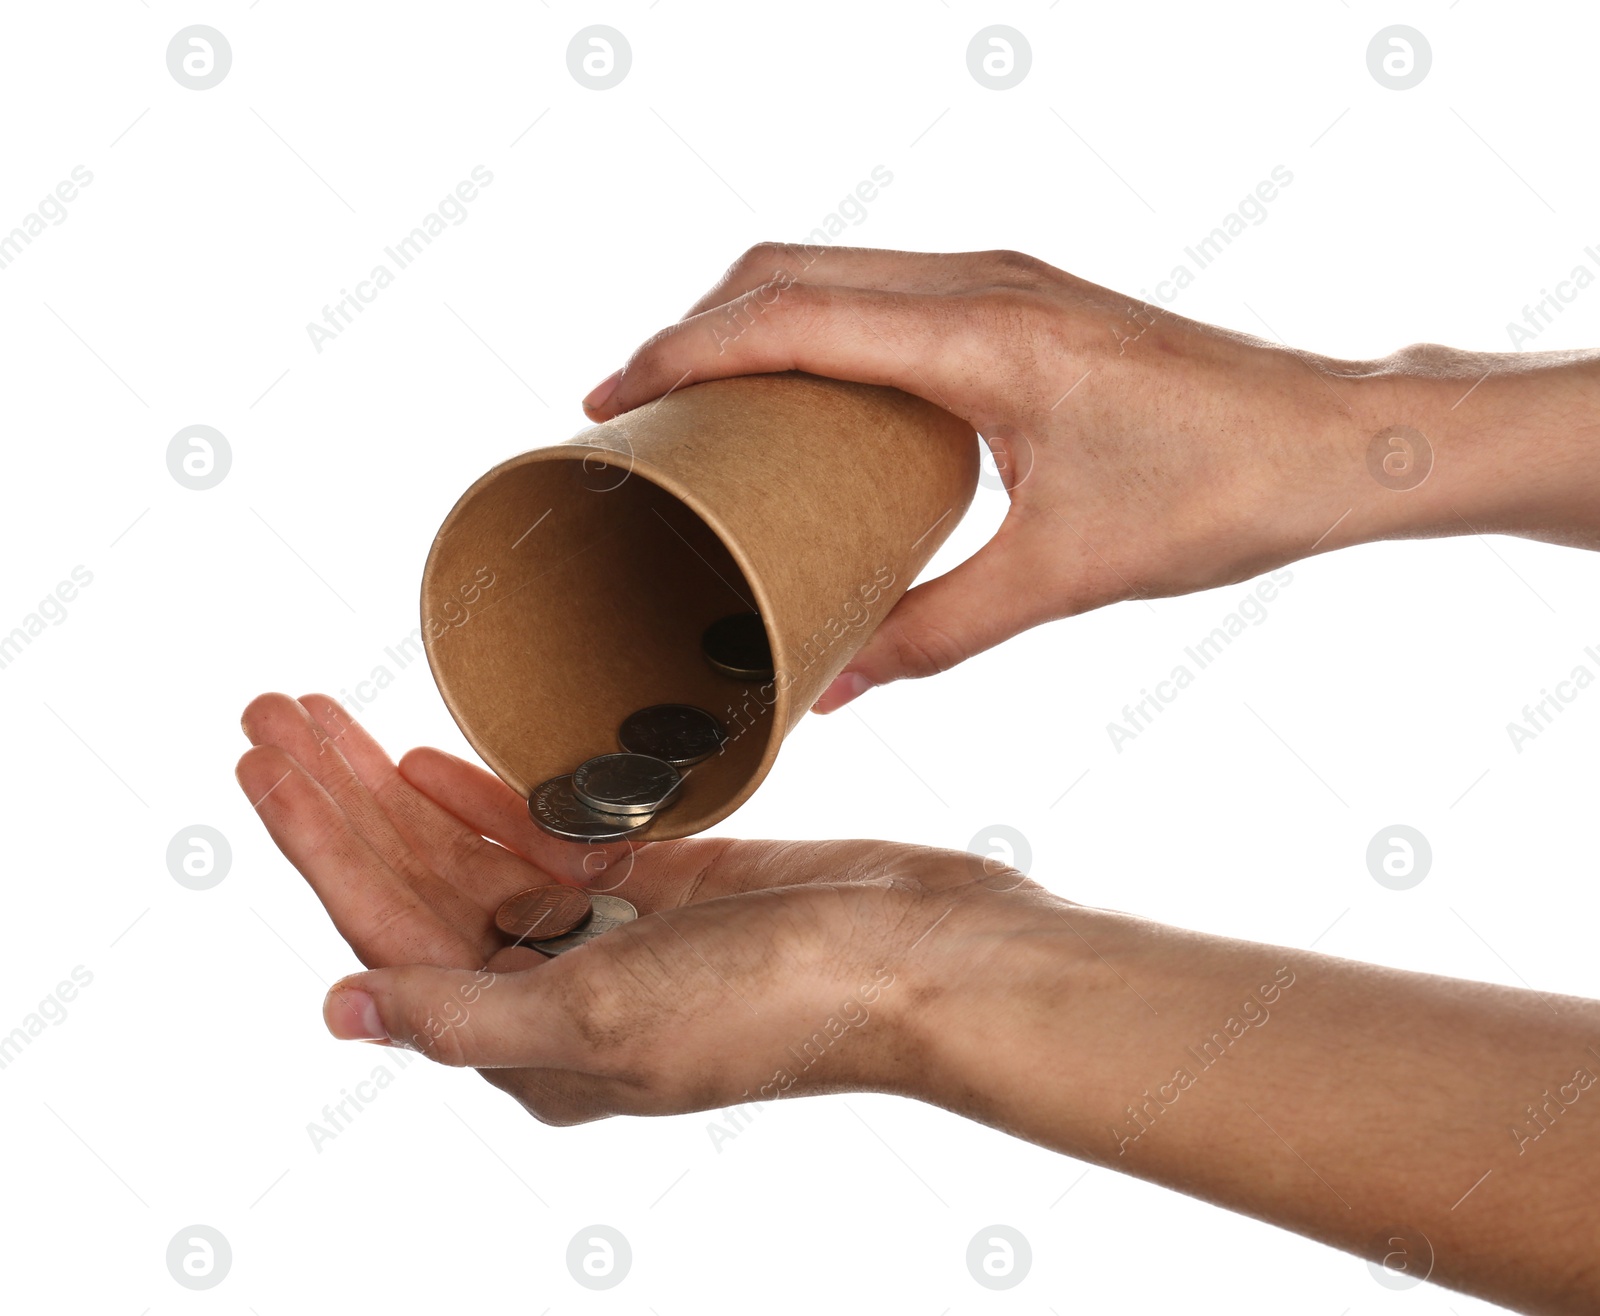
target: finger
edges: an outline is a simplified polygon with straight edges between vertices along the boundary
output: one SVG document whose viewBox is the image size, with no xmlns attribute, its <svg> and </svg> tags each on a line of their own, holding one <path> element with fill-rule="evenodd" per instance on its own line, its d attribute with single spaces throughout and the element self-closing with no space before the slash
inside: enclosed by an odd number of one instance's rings
<svg viewBox="0 0 1600 1316">
<path fill-rule="evenodd" d="M 526 802 L 497 777 L 478 766 L 435 748 L 421 747 L 410 751 L 400 759 L 399 772 L 411 785 L 480 836 L 485 837 L 556 878 L 583 885 L 609 870 L 632 851 L 627 841 L 598 845 L 571 842 L 551 836 L 532 823 Z"/>
<path fill-rule="evenodd" d="M 556 1007 L 542 1002 L 535 988 L 541 981 L 537 974 L 455 972 L 412 966 L 349 978 L 333 986 L 324 1002 L 324 1020 L 334 1037 L 404 1046 L 443 1064 L 476 1067 L 487 1081 L 512 1095 L 542 1122 L 569 1126 L 620 1113 L 646 1114 L 645 1092 L 630 1079 L 580 1071 L 582 1061 L 592 1069 L 606 1062 L 606 1051 L 576 1035 L 572 1022 Z M 548 1067 L 522 1063 L 532 1058 L 564 1060 Z"/>
<path fill-rule="evenodd" d="M 696 856 L 680 854 L 678 841 L 633 846 L 627 841 L 601 845 L 572 842 L 546 834 L 531 821 L 525 802 L 498 778 L 479 767 L 438 749 L 420 747 L 405 754 L 399 769 L 412 785 L 473 829 L 553 875 L 591 891 L 620 895 L 645 913 L 676 902 L 662 892 L 688 883 L 678 875 Z"/>
<path fill-rule="evenodd" d="M 1043 598 L 1043 592 L 1027 584 L 1028 571 L 1011 551 L 1012 539 L 1002 531 L 976 554 L 947 573 L 908 591 L 812 707 L 816 713 L 831 713 L 876 686 L 903 679 L 924 677 L 942 672 L 1042 621 L 1039 604 L 1030 600 Z"/>
<path fill-rule="evenodd" d="M 739 315 L 730 315 L 724 306 L 703 312 L 659 333 L 635 353 L 602 405 L 589 410 L 599 420 L 630 410 L 683 384 L 755 373 L 801 370 L 837 379 L 895 386 L 961 415 L 963 406 L 992 409 L 991 380 L 1000 373 L 990 369 L 973 300 L 799 282 L 755 291 L 738 304 Z"/>
<path fill-rule="evenodd" d="M 754 245 L 734 262 L 713 287 L 685 313 L 684 319 L 727 304 L 765 284 L 801 279 L 807 282 L 885 291 L 944 293 L 969 290 L 975 286 L 991 286 L 999 270 L 995 259 L 1003 253 L 927 253 L 775 242 Z"/>
<path fill-rule="evenodd" d="M 335 740 L 315 720 L 300 702 L 280 693 L 260 695 L 246 708 L 241 725 L 254 744 L 274 744 L 295 758 L 347 815 L 349 822 L 391 870 L 433 908 L 447 924 L 469 931 L 487 945 L 488 921 L 486 910 L 432 872 L 395 828 L 386 813 L 354 771 Z"/>
<path fill-rule="evenodd" d="M 497 973 L 516 972 L 534 968 L 546 963 L 549 957 L 526 944 L 513 944 L 496 951 L 488 960 L 485 967 Z"/>
<path fill-rule="evenodd" d="M 332 1035 L 343 1040 L 387 1041 L 417 1051 L 442 1064 L 480 1068 L 561 1068 L 584 1055 L 584 1045 L 558 1001 L 559 992 L 546 988 L 543 980 L 558 967 L 553 964 L 527 972 L 503 973 L 413 964 L 354 975 L 335 984 L 324 1000 L 324 1019 Z"/>
<path fill-rule="evenodd" d="M 401 963 L 456 964 L 482 962 L 478 948 L 446 924 L 373 850 L 338 805 L 296 760 L 276 745 L 261 745 L 247 751 L 236 766 L 236 778 L 280 850 L 306 878 L 343 937 L 367 966 Z"/>
<path fill-rule="evenodd" d="M 466 893 L 480 908 L 491 912 L 511 894 L 546 880 L 547 876 L 501 846 L 492 843 L 408 782 L 376 740 L 338 703 L 326 695 L 306 695 L 299 702 L 334 743 L 395 828 L 426 865 L 456 889 Z"/>
<path fill-rule="evenodd" d="M 585 889 L 619 895 L 647 914 L 736 894 L 822 880 L 843 880 L 859 860 L 860 842 L 791 842 L 721 838 L 691 838 L 632 846 L 607 846 L 612 864 L 600 874 L 574 861 Z M 514 850 L 536 832 L 535 845 L 563 847 L 580 855 L 597 850 L 546 836 L 533 825 L 519 796 L 486 771 L 437 749 L 419 747 L 402 758 L 399 769 L 416 786 L 474 828 Z"/>
</svg>

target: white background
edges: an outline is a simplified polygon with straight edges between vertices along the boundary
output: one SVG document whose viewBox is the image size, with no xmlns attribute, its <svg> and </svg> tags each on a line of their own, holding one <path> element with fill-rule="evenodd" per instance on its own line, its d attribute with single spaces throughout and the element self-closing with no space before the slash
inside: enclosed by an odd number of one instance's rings
<svg viewBox="0 0 1600 1316">
<path fill-rule="evenodd" d="M 704 1115 L 549 1130 L 473 1076 L 414 1064 L 336 1140 L 314 1151 L 305 1127 L 382 1055 L 326 1037 L 317 1012 L 326 982 L 358 966 L 305 885 L 271 845 L 233 781 L 240 709 L 262 689 L 352 691 L 414 627 L 423 555 L 454 497 L 493 463 L 581 428 L 578 398 L 758 239 L 803 239 L 879 164 L 894 176 L 846 242 L 926 250 L 1015 247 L 1129 293 L 1148 288 L 1279 164 L 1295 181 L 1174 306 L 1184 314 L 1333 354 L 1377 355 L 1416 339 L 1505 351 L 1507 325 L 1600 241 L 1591 145 L 1594 11 L 1484 3 L 1166 5 L 968 4 L 339 5 L 118 3 L 6 7 L 0 65 L 5 142 L 0 233 L 82 164 L 94 181 L 0 276 L 6 431 L 0 634 L 81 564 L 94 581 L 0 676 L 9 854 L 0 982 L 0 1034 L 19 1024 L 79 964 L 94 981 L 0 1076 L 7 1149 L 6 1295 L 18 1308 L 118 1312 L 491 1309 L 501 1311 L 889 1310 L 911 1312 L 1163 1310 L 1468 1313 L 1490 1308 L 1437 1289 L 1383 1290 L 1360 1260 L 902 1100 L 865 1096 L 782 1103 L 716 1151 Z M 895 685 L 797 731 L 760 794 L 721 829 L 745 835 L 882 836 L 961 847 L 997 823 L 1029 838 L 1032 875 L 1061 893 L 1191 927 L 1467 978 L 1592 994 L 1596 692 L 1518 755 L 1504 727 L 1600 641 L 1596 558 L 1526 542 L 1472 539 L 1363 548 L 1300 564 L 1268 614 L 1119 755 L 1104 728 L 1234 607 L 1246 588 L 1110 609 L 1020 638 L 930 683 Z M 320 355 L 304 328 L 479 164 L 494 183 Z M 361 712 L 393 751 L 426 742 L 468 753 L 420 661 Z M 1036 1258 L 1023 1286 L 991 1294 L 967 1277 L 967 1240 L 995 1221 L 1023 1230 Z M 594 1221 L 626 1232 L 635 1263 L 621 1288 L 590 1294 L 566 1273 L 567 1240 Z M 199 1221 L 231 1240 L 233 1271 L 209 1294 L 180 1289 L 163 1262 L 173 1232 Z M 1435 852 L 1427 880 L 1395 893 L 1367 873 L 1368 839 L 1394 822 L 1421 828 Z M 966 70 L 967 41 L 989 22 L 1024 32 L 1034 66 L 1013 91 L 981 88 Z M 1425 32 L 1434 67 L 1412 91 L 1381 88 L 1365 64 L 1369 38 L 1393 22 Z M 227 879 L 195 893 L 167 873 L 168 840 L 194 822 L 220 828 L 234 849 Z M 234 65 L 213 90 L 182 88 L 165 67 L 168 40 L 190 22 L 222 30 Z M 614 90 L 580 87 L 565 64 L 569 38 L 592 22 L 624 32 L 634 66 Z M 233 466 L 220 486 L 196 493 L 168 475 L 167 442 L 192 423 L 225 433 Z M 1004 494 L 985 489 L 932 570 L 972 553 L 1002 516 Z M 1600 290 L 1588 290 L 1538 342 L 1568 348 L 1600 339 Z"/>
</svg>

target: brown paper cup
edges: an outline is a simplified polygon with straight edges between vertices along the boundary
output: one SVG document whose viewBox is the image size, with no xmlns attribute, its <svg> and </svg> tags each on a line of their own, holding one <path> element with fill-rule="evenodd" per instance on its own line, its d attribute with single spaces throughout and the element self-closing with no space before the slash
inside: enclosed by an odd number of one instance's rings
<svg viewBox="0 0 1600 1316">
<path fill-rule="evenodd" d="M 960 519 L 974 493 L 979 453 L 971 427 L 927 402 L 895 390 L 790 373 L 721 380 L 687 387 L 554 446 L 527 452 L 490 470 L 459 499 L 435 538 L 424 572 L 422 598 L 424 644 L 437 685 L 467 740 L 497 774 L 525 798 L 537 785 L 617 746 L 617 728 L 629 713 L 657 702 L 698 704 L 724 720 L 730 737 L 722 752 L 689 769 L 678 796 L 637 839 L 670 839 L 695 833 L 723 819 L 749 797 L 769 771 L 784 737 L 870 635 Z M 701 635 L 720 617 L 748 610 L 763 617 L 775 662 L 772 680 L 741 681 L 718 674 L 702 656 Z"/>
</svg>

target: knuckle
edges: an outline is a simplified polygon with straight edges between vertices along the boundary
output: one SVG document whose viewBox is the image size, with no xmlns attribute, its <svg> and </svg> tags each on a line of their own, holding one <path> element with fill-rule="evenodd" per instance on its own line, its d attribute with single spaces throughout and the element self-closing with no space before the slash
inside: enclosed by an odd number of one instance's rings
<svg viewBox="0 0 1600 1316">
<path fill-rule="evenodd" d="M 604 947 L 592 944 L 578 952 L 577 971 L 560 986 L 557 1005 L 566 1020 L 576 1054 L 569 1057 L 571 1066 L 599 1079 L 619 1082 L 640 1090 L 654 1089 L 664 1068 L 671 1068 L 670 1054 L 659 1045 L 659 1039 L 677 1026 L 683 1013 L 681 971 L 676 974 L 648 937 L 629 937 L 625 928 L 612 933 L 618 944 Z"/>
<path fill-rule="evenodd" d="M 915 623 L 911 625 L 899 627 L 890 638 L 891 649 L 897 670 L 909 677 L 920 678 L 939 674 L 958 664 L 964 656 L 959 646 L 952 638 L 933 626 L 923 623 Z"/>
<path fill-rule="evenodd" d="M 416 1020 L 401 1044 L 436 1063 L 455 1068 L 467 1067 L 469 1062 L 460 1024 L 445 1019 L 435 1013 L 429 1013 L 420 1020 Z"/>
<path fill-rule="evenodd" d="M 625 373 L 641 372 L 662 355 L 664 348 L 675 340 L 678 330 L 678 325 L 669 325 L 660 329 L 641 342 L 631 355 L 625 366 Z"/>
<path fill-rule="evenodd" d="M 1029 283 L 1041 281 L 1053 269 L 1046 262 L 1022 252 L 1006 249 L 998 249 L 983 253 L 983 263 L 993 276 Z"/>
<path fill-rule="evenodd" d="M 590 960 L 585 972 L 572 974 L 564 981 L 562 1006 L 580 1042 L 592 1056 L 615 1058 L 636 1028 L 637 1008 L 627 976 L 606 955 L 586 947 L 583 952 Z"/>
<path fill-rule="evenodd" d="M 1393 353 L 1393 359 L 1415 368 L 1428 369 L 1453 364 L 1461 355 L 1458 349 L 1431 342 L 1417 342 L 1408 345 Z"/>
<path fill-rule="evenodd" d="M 456 1068 L 466 1067 L 469 1063 L 465 1051 L 464 1041 L 459 1026 L 447 1025 L 442 1032 L 434 1040 L 427 1054 L 428 1058 L 440 1064 Z"/>
<path fill-rule="evenodd" d="M 740 282 L 764 282 L 774 277 L 781 271 L 788 249 L 786 245 L 775 241 L 763 241 L 753 245 L 740 256 L 729 272 L 731 276 L 738 277 Z"/>
</svg>

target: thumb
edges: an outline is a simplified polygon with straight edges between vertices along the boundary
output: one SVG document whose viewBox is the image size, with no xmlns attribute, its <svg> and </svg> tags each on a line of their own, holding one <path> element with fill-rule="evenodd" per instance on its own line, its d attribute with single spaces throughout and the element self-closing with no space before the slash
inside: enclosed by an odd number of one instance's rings
<svg viewBox="0 0 1600 1316">
<path fill-rule="evenodd" d="M 552 1036 L 534 1021 L 548 1016 L 532 1007 L 533 973 L 496 973 L 489 970 L 457 970 L 415 965 L 370 971 L 343 979 L 328 990 L 323 1009 L 325 1023 L 335 1038 L 394 1045 L 414 1050 L 444 1065 L 483 1068 L 551 1065 Z"/>
<path fill-rule="evenodd" d="M 1013 556 L 996 538 L 956 568 L 908 591 L 812 707 L 816 713 L 833 712 L 873 687 L 900 679 L 925 677 L 943 671 L 1029 627 L 1038 604 L 1019 589 Z"/>
</svg>

